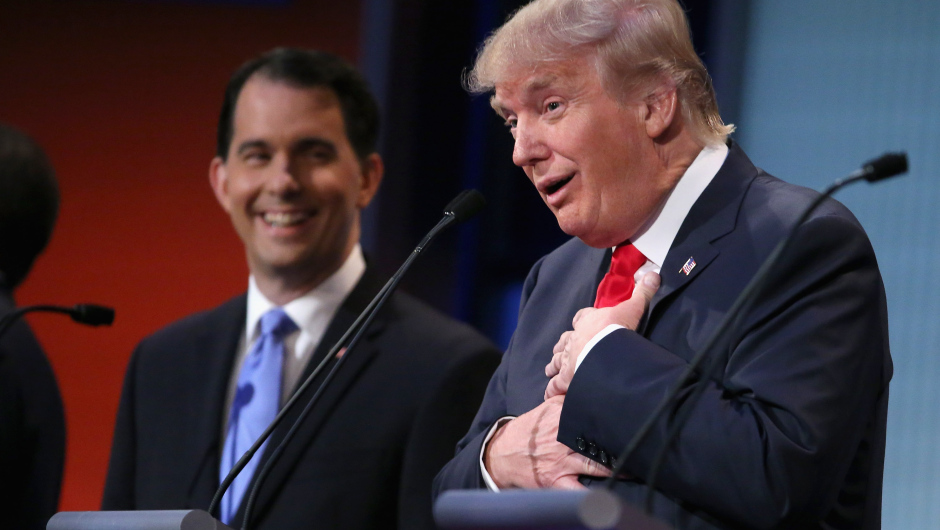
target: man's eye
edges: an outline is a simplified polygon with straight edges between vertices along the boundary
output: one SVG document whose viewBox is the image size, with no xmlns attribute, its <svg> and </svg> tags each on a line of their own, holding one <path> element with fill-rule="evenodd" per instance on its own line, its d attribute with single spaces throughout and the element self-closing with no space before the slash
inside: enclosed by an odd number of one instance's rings
<svg viewBox="0 0 940 530">
<path fill-rule="evenodd" d="M 505 122 L 506 127 L 510 129 L 515 129 L 517 124 L 517 119 L 513 118 L 511 119 L 507 119 Z"/>
<path fill-rule="evenodd" d="M 334 152 L 328 149 L 322 148 L 312 148 L 304 151 L 303 155 L 306 159 L 320 163 L 328 162 L 334 158 Z"/>
<path fill-rule="evenodd" d="M 269 160 L 270 156 L 266 153 L 260 152 L 249 152 L 244 155 L 244 160 L 249 163 L 263 163 Z"/>
<path fill-rule="evenodd" d="M 546 104 L 546 110 L 550 112 L 553 111 L 557 110 L 561 106 L 560 102 L 554 101 Z"/>
</svg>

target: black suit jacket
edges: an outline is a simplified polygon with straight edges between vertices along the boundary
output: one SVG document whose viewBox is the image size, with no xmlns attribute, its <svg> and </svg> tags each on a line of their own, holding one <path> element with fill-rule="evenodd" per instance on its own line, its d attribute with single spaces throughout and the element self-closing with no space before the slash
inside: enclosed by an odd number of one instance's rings
<svg viewBox="0 0 940 530">
<path fill-rule="evenodd" d="M 885 294 L 874 254 L 863 229 L 844 206 L 830 199 L 798 231 L 797 242 L 779 266 L 770 285 L 739 327 L 721 339 L 710 355 L 720 357 L 721 370 L 693 412 L 658 477 L 654 514 L 678 528 L 879 528 L 888 388 L 892 371 L 888 345 Z M 688 214 L 664 262 L 661 285 L 638 332 L 619 330 L 597 343 L 579 367 L 567 393 L 559 428 L 559 441 L 597 461 L 609 460 L 619 454 L 706 340 L 758 268 L 817 193 L 785 183 L 754 167 L 737 145 L 732 145 L 726 162 Z M 597 285 L 609 263 L 609 253 L 572 240 L 535 264 L 524 287 L 519 324 L 502 363 L 493 378 L 470 433 L 461 441 L 459 454 L 438 476 L 435 489 L 483 487 L 477 460 L 485 433 L 499 416 L 522 414 L 540 404 L 547 382 L 543 368 L 550 360 L 553 346 L 578 309 L 592 305 Z M 617 491 L 632 503 L 642 503 L 651 460 L 661 446 L 668 426 L 662 418 L 625 467 L 632 479 L 618 482 Z M 686 387 L 670 417 L 684 408 L 691 387 Z M 690 256 L 697 263 L 689 275 L 680 271 Z"/>
<path fill-rule="evenodd" d="M 65 446 L 65 425 L 62 401 L 52 368 L 26 322 L 19 320 L 0 339 L 0 519 L 4 522 L 0 526 L 27 530 L 44 529 L 48 520 L 57 510 L 64 464 Z M 10 291 L 5 285 L 0 274 L 0 319 L 16 309 Z"/>
<path fill-rule="evenodd" d="M 436 472 L 452 455 L 453 446 L 466 429 L 482 397 L 486 383 L 499 361 L 499 352 L 479 334 L 403 294 L 395 294 L 374 321 L 357 348 L 353 350 L 264 483 L 252 515 L 251 529 L 322 528 L 326 529 L 433 528 L 429 487 Z M 130 362 L 120 405 L 103 503 L 103 509 L 154 509 L 207 508 L 217 487 L 225 395 L 239 338 L 245 327 L 246 297 L 242 295 L 215 309 L 186 318 L 141 341 Z M 304 373 L 309 374 L 382 286 L 375 274 L 369 269 L 338 311 Z M 302 405 L 272 434 L 263 461 L 283 437 Z M 319 381 L 307 390 L 308 398 L 319 386 Z M 235 521 L 243 517 L 244 501 Z"/>
</svg>

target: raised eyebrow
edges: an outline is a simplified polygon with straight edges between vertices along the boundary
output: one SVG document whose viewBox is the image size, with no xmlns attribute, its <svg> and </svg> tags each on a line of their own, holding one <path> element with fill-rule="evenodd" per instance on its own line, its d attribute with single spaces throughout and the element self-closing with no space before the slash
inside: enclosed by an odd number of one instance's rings
<svg viewBox="0 0 940 530">
<path fill-rule="evenodd" d="M 531 79 L 523 87 L 523 93 L 533 93 L 547 88 L 553 85 L 559 79 L 558 75 L 553 73 Z M 490 98 L 489 104 L 497 114 L 504 118 L 511 112 L 502 105 L 494 94 Z"/>
</svg>

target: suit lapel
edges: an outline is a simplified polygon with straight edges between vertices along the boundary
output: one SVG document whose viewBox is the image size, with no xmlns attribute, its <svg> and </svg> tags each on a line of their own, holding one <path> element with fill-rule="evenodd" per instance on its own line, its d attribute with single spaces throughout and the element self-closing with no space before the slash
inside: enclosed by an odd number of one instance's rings
<svg viewBox="0 0 940 530">
<path fill-rule="evenodd" d="M 643 335 L 650 324 L 656 321 L 658 306 L 672 297 L 685 286 L 696 279 L 721 252 L 712 243 L 732 231 L 746 191 L 757 175 L 757 170 L 737 145 L 731 142 L 728 156 L 719 171 L 695 203 L 684 220 L 665 259 L 660 273 L 662 280 L 661 285 L 651 302 L 647 318 L 640 324 L 639 331 Z M 685 267 L 693 261 L 695 266 Z"/>
<path fill-rule="evenodd" d="M 193 384 L 197 385 L 199 397 L 192 404 L 191 424 L 193 435 L 192 451 L 182 457 L 180 464 L 183 468 L 192 470 L 188 495 L 189 507 L 207 508 L 219 483 L 219 458 L 223 414 L 227 414 L 225 407 L 225 398 L 236 350 L 245 326 L 247 306 L 246 296 L 242 295 L 228 302 L 216 310 L 213 321 L 205 328 L 194 343 L 194 349 L 191 353 Z"/>
<path fill-rule="evenodd" d="M 301 458 L 318 434 L 323 423 L 330 417 L 338 402 L 379 351 L 374 339 L 385 325 L 384 310 L 377 315 L 356 347 L 351 350 L 324 392 L 288 444 L 259 491 L 252 518 L 255 523 L 262 517 L 273 497 L 278 494 Z M 327 329 L 324 336 L 307 365 L 300 381 L 302 383 L 329 352 L 381 288 L 383 284 L 373 269 L 367 268 L 361 280 L 340 307 Z M 258 470 L 262 468 L 300 414 L 305 405 L 319 388 L 337 360 L 332 359 L 281 424 L 276 428 L 268 442 Z M 242 521 L 247 494 L 234 521 Z"/>
</svg>

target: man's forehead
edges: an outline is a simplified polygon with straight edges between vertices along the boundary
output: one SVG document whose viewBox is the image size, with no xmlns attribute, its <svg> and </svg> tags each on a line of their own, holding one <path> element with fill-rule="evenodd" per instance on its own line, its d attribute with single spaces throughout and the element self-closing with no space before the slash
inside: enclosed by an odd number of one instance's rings
<svg viewBox="0 0 940 530">
<path fill-rule="evenodd" d="M 267 124 L 272 124 L 281 127 L 289 125 L 297 127 L 304 125 L 322 127 L 337 120 L 344 128 L 344 121 L 339 98 L 331 88 L 323 86 L 300 87 L 288 82 L 258 76 L 250 78 L 239 94 L 233 113 L 233 136 L 241 136 L 241 133 L 249 133 L 257 127 Z"/>
<path fill-rule="evenodd" d="M 585 83 L 585 75 L 589 75 L 593 70 L 586 67 L 582 60 L 561 62 L 545 64 L 534 68 L 526 74 L 517 75 L 495 83 L 495 92 L 490 101 L 491 106 L 500 114 L 504 113 L 507 109 L 510 99 L 516 99 L 523 100 L 546 90 L 575 91 Z"/>
</svg>

